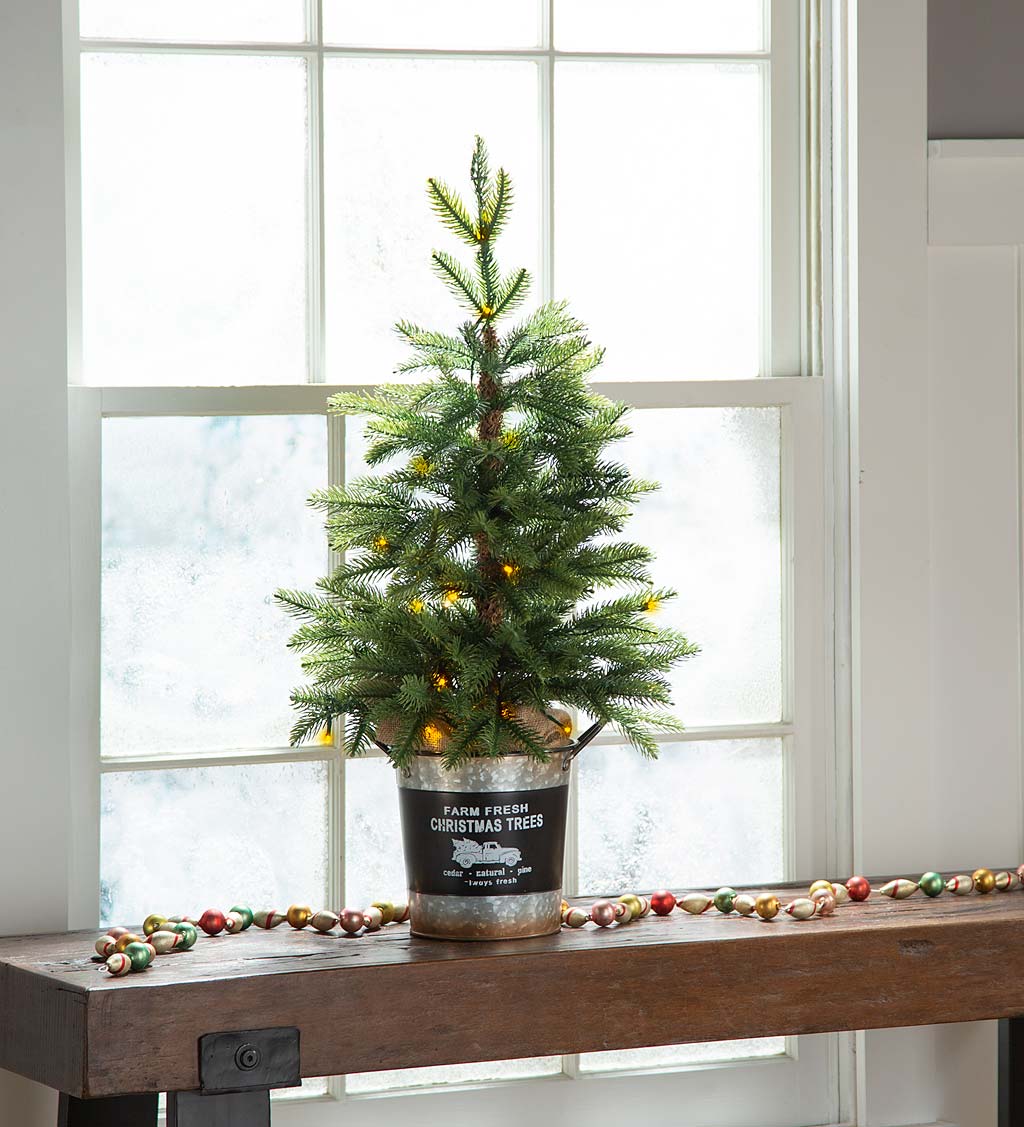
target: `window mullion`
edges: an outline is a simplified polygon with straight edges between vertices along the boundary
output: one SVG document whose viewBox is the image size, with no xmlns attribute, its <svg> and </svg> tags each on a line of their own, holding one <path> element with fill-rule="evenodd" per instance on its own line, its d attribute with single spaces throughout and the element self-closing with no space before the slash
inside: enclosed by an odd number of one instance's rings
<svg viewBox="0 0 1024 1127">
<path fill-rule="evenodd" d="M 324 66 L 321 0 L 309 0 L 310 33 L 315 49 L 307 65 L 313 69 L 308 76 L 309 132 L 307 140 L 308 152 L 308 288 L 307 299 L 309 378 L 310 383 L 322 384 L 326 381 L 325 264 L 324 139 Z"/>
</svg>

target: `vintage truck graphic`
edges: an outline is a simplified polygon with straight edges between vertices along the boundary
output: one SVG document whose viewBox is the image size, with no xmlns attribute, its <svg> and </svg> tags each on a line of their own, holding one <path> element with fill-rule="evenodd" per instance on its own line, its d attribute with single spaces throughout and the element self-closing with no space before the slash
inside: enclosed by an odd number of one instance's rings
<svg viewBox="0 0 1024 1127">
<path fill-rule="evenodd" d="M 462 868 L 470 868 L 476 865 L 493 865 L 500 864 L 510 867 L 518 865 L 522 857 L 521 851 L 514 847 L 504 847 L 493 841 L 481 843 L 464 837 L 463 839 L 453 839 L 453 861 Z"/>
</svg>

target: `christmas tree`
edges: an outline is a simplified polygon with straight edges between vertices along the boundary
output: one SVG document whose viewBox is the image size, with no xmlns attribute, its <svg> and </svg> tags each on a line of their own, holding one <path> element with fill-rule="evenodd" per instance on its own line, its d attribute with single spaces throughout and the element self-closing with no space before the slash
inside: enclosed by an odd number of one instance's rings
<svg viewBox="0 0 1024 1127">
<path fill-rule="evenodd" d="M 356 755 L 387 730 L 393 760 L 400 765 L 420 750 L 443 754 L 448 765 L 517 750 L 545 760 L 552 742 L 534 720 L 540 714 L 567 728 L 558 703 L 615 726 L 642 753 L 657 754 L 654 731 L 680 728 L 671 713 L 667 671 L 697 651 L 680 633 L 657 626 L 653 612 L 674 593 L 652 588 L 649 549 L 613 537 L 621 532 L 635 501 L 658 486 L 635 478 L 605 453 L 609 444 L 628 435 L 627 406 L 592 393 L 586 379 L 603 357 L 563 302 L 548 303 L 506 329 L 503 323 L 528 295 L 528 271 L 501 272 L 494 247 L 508 220 L 513 198 L 511 178 L 502 168 L 492 175 L 485 145 L 478 137 L 471 161 L 472 209 L 442 181 L 428 180 L 429 201 L 446 229 L 475 251 L 471 270 L 443 250 L 432 253 L 434 270 L 469 316 L 453 335 L 402 321 L 395 328 L 412 349 L 399 373 L 431 372 L 428 380 L 331 397 L 330 411 L 369 417 L 367 462 L 379 472 L 314 494 L 310 503 L 326 512 L 330 545 L 345 561 L 312 592 L 278 591 L 277 601 L 302 622 L 291 641 L 311 682 L 291 695 L 299 715 L 291 734 L 296 743 L 326 731 L 344 717 L 346 749 Z"/>
</svg>

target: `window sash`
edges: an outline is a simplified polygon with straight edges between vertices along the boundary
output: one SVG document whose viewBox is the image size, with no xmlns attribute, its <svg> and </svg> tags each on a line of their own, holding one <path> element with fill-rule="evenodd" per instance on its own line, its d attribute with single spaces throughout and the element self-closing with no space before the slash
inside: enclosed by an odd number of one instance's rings
<svg viewBox="0 0 1024 1127">
<path fill-rule="evenodd" d="M 323 64 L 330 58 L 457 58 L 532 61 L 538 64 L 542 195 L 541 268 L 538 280 L 538 299 L 548 301 L 554 296 L 554 202 L 555 66 L 563 60 L 613 63 L 692 62 L 755 64 L 760 69 L 764 86 L 764 235 L 762 253 L 761 375 L 793 375 L 810 370 L 813 351 L 810 341 L 812 303 L 809 294 L 810 271 L 805 260 L 810 233 L 805 180 L 800 171 L 806 163 L 805 69 L 799 64 L 804 46 L 800 0 L 764 0 L 771 17 L 766 51 L 721 53 L 589 52 L 556 50 L 553 45 L 553 0 L 545 2 L 544 41 L 540 48 L 506 50 L 340 47 L 323 45 L 320 0 L 308 0 L 306 43 L 235 43 L 171 42 L 131 39 L 77 39 L 78 51 L 68 51 L 66 73 L 69 98 L 67 145 L 70 156 L 69 198 L 80 199 L 79 53 L 143 53 L 213 55 L 274 55 L 305 59 L 308 67 L 307 330 L 308 383 L 321 384 L 326 381 Z M 81 336 L 81 217 L 79 208 L 70 208 L 69 382 L 83 383 Z M 77 33 L 76 13 L 68 35 Z"/>
<path fill-rule="evenodd" d="M 305 58 L 309 67 L 308 332 L 308 384 L 251 387 L 72 387 L 70 391 L 73 537 L 73 730 L 86 734 L 73 751 L 83 801 L 75 807 L 71 926 L 95 927 L 99 881 L 99 786 L 100 772 L 238 763 L 315 760 L 329 763 L 330 893 L 343 902 L 344 758 L 339 747 L 245 749 L 103 760 L 99 744 L 100 476 L 103 417 L 324 413 L 326 395 L 360 385 L 325 385 L 323 102 L 324 60 L 332 57 L 487 58 L 536 61 L 541 85 L 539 139 L 542 149 L 542 264 L 538 287 L 542 300 L 552 296 L 554 268 L 554 68 L 559 61 L 732 61 L 758 64 L 765 83 L 765 219 L 762 372 L 775 380 L 597 383 L 594 390 L 641 408 L 782 407 L 783 619 L 783 720 L 777 724 L 720 726 L 690 730 L 681 739 L 720 739 L 766 736 L 783 737 L 786 755 L 786 871 L 804 873 L 825 857 L 834 832 L 824 797 L 827 771 L 814 758 L 824 741 L 824 570 L 822 389 L 819 382 L 794 375 L 811 370 L 811 320 L 804 260 L 809 234 L 804 219 L 802 73 L 798 60 L 802 48 L 798 0 L 764 0 L 772 15 L 768 51 L 724 54 L 569 52 L 552 48 L 553 5 L 547 0 L 543 47 L 517 51 L 344 48 L 323 46 L 320 0 L 308 0 L 305 44 L 166 43 L 131 40 L 80 40 L 79 51 L 281 55 Z M 81 320 L 80 217 L 72 207 L 69 222 L 69 371 L 72 383 L 81 385 Z M 67 51 L 69 196 L 79 198 L 77 49 Z M 330 416 L 328 426 L 330 481 L 344 480 L 344 420 Z M 568 835 L 566 889 L 575 891 L 576 798 L 573 794 Z M 285 1106 L 276 1115 L 305 1120 L 314 1109 Z M 789 1039 L 781 1062 L 796 1067 L 796 1040 Z M 770 1062 L 730 1061 L 728 1067 L 746 1072 Z M 576 1057 L 565 1057 L 563 1075 L 576 1075 Z M 343 1094 L 339 1079 L 330 1082 L 329 1096 Z"/>
</svg>

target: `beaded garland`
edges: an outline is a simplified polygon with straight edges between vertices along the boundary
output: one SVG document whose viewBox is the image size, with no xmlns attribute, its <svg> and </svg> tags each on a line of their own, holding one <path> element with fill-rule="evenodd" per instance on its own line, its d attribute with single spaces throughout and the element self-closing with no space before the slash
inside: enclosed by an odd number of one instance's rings
<svg viewBox="0 0 1024 1127">
<path fill-rule="evenodd" d="M 121 926 L 110 928 L 95 944 L 95 951 L 105 962 L 106 968 L 112 975 L 119 976 L 146 970 L 156 956 L 191 948 L 197 940 L 200 931 L 211 937 L 221 934 L 238 934 L 253 926 L 269 930 L 286 922 L 297 931 L 309 926 L 324 934 L 331 933 L 336 926 L 349 935 L 378 931 L 387 924 L 406 922 L 409 917 L 408 905 L 376 900 L 369 908 L 361 910 L 347 908 L 338 913 L 327 910 L 314 911 L 306 905 L 292 905 L 284 913 L 275 909 L 254 911 L 246 905 L 235 905 L 226 912 L 210 907 L 197 919 L 186 916 L 165 917 L 154 914 L 147 917 L 142 928 L 144 938 Z"/>
<path fill-rule="evenodd" d="M 917 881 L 904 878 L 891 880 L 874 890 L 867 879 L 857 875 L 842 883 L 816 879 L 804 894 L 783 903 L 775 893 L 747 894 L 725 885 L 711 895 L 700 891 L 677 895 L 667 890 L 658 890 L 649 897 L 628 892 L 614 900 L 602 897 L 587 909 L 561 901 L 561 919 L 564 927 L 578 929 L 590 922 L 600 928 L 625 925 L 650 914 L 669 916 L 676 908 L 695 917 L 713 908 L 721 914 L 772 920 L 781 912 L 798 921 L 833 916 L 839 904 L 864 902 L 874 893 L 899 901 L 921 892 L 931 899 L 945 892 L 958 896 L 1007 892 L 1024 887 L 1024 863 L 1013 872 L 979 868 L 970 875 L 959 875 L 946 879 L 936 872 L 924 873 Z M 409 905 L 376 900 L 367 909 L 314 910 L 304 905 L 291 905 L 284 913 L 274 909 L 254 911 L 245 905 L 235 905 L 226 912 L 210 908 L 199 917 L 149 915 L 144 922 L 141 936 L 122 926 L 110 928 L 94 945 L 111 975 L 119 976 L 146 970 L 158 955 L 189 950 L 196 942 L 200 930 L 209 936 L 240 933 L 252 926 L 269 930 L 286 923 L 298 931 L 308 926 L 325 935 L 337 928 L 350 936 L 373 933 L 390 924 L 409 920 Z"/>
</svg>

